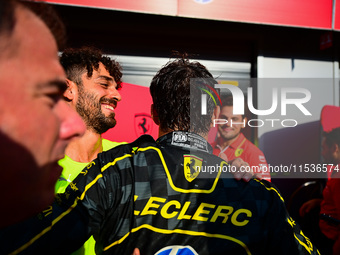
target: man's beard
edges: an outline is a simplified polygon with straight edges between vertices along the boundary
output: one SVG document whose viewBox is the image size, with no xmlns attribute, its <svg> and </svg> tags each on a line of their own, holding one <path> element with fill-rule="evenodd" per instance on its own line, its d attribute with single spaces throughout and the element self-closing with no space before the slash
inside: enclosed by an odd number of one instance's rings
<svg viewBox="0 0 340 255">
<path fill-rule="evenodd" d="M 222 139 L 223 137 L 223 140 L 228 141 L 233 139 L 237 137 L 240 133 L 240 130 L 239 132 L 234 134 L 232 133 L 227 134 L 222 130 L 219 129 L 218 132 L 219 130 L 219 134 Z"/>
<path fill-rule="evenodd" d="M 94 94 L 85 92 L 84 89 L 80 86 L 78 87 L 79 95 L 78 100 L 76 104 L 76 109 L 77 111 L 84 121 L 88 129 L 91 129 L 97 133 L 101 134 L 105 133 L 108 129 L 112 128 L 116 125 L 115 114 L 113 111 L 107 118 L 104 114 L 101 109 L 101 103 L 108 103 L 116 105 L 116 101 L 111 99 L 104 98 L 98 99 Z"/>
</svg>

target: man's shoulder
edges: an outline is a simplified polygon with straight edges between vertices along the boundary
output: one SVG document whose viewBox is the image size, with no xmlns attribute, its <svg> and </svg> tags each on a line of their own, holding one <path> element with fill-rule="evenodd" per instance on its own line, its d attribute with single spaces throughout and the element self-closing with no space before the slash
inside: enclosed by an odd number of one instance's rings
<svg viewBox="0 0 340 255">
<path fill-rule="evenodd" d="M 76 172 L 83 169 L 85 167 L 86 167 L 89 162 L 78 162 L 72 159 L 66 155 L 65 154 L 64 158 L 59 160 L 58 163 L 59 165 L 63 167 L 63 172 L 67 171 Z"/>
<path fill-rule="evenodd" d="M 106 151 L 111 149 L 115 147 L 123 144 L 127 144 L 127 142 L 116 142 L 106 139 L 103 138 L 102 141 L 103 147 L 103 151 Z"/>
<path fill-rule="evenodd" d="M 128 154 L 134 155 L 138 149 L 149 146 L 155 146 L 157 145 L 154 139 L 149 135 L 142 135 L 137 139 L 133 142 L 129 143 L 121 143 L 117 145 L 117 146 L 110 149 L 99 154 L 102 159 L 114 159 L 121 156 Z"/>
</svg>

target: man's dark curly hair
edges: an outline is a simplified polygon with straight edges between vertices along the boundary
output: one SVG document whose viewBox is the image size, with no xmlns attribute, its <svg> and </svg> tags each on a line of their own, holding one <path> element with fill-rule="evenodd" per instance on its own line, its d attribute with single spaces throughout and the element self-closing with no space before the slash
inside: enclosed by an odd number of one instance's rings
<svg viewBox="0 0 340 255">
<path fill-rule="evenodd" d="M 85 46 L 87 47 L 75 48 L 69 48 L 64 51 L 60 57 L 60 61 L 66 73 L 68 79 L 74 82 L 78 85 L 82 85 L 81 75 L 86 71 L 88 77 L 92 77 L 93 73 L 93 69 L 97 71 L 99 67 L 99 63 L 103 64 L 109 73 L 114 79 L 117 84 L 117 88 L 120 88 L 122 82 L 121 80 L 122 76 L 121 67 L 119 63 L 113 60 L 108 57 L 104 56 L 100 50 L 96 48 Z"/>
<path fill-rule="evenodd" d="M 204 135 L 208 133 L 215 104 L 210 96 L 207 97 L 207 115 L 201 115 L 201 94 L 208 90 L 212 94 L 210 87 L 217 83 L 211 74 L 203 65 L 198 62 L 190 62 L 188 59 L 182 58 L 168 62 L 165 66 L 160 69 L 151 82 L 150 91 L 153 101 L 153 106 L 158 115 L 161 129 L 165 131 L 176 130 L 189 131 Z"/>
<path fill-rule="evenodd" d="M 32 1 L 19 0 L 20 4 L 24 6 L 30 10 L 42 20 L 49 29 L 56 41 L 59 50 L 63 50 L 66 45 L 66 28 L 59 15 L 51 4 L 41 3 L 43 2 L 38 2 L 38 0 L 30 0 Z"/>
</svg>

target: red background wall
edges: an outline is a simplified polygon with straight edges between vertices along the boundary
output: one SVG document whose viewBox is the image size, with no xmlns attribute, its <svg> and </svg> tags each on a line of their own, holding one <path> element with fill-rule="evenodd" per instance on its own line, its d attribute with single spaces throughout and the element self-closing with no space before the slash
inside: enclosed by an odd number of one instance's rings
<svg viewBox="0 0 340 255">
<path fill-rule="evenodd" d="M 83 6 L 148 13 L 198 18 L 233 21 L 270 24 L 290 26 L 319 28 L 326 29 L 332 29 L 332 22 L 333 5 L 332 0 L 143 0 L 133 1 L 111 0 L 42 0 L 42 1 L 61 4 Z M 340 29 L 340 6 L 335 5 L 335 26 L 333 29 Z"/>
<path fill-rule="evenodd" d="M 158 126 L 152 121 L 150 113 L 150 109 L 152 102 L 151 96 L 149 92 L 149 88 L 133 84 L 123 83 L 122 89 L 120 91 L 122 99 L 118 104 L 116 110 L 115 109 L 116 115 L 117 125 L 113 128 L 106 132 L 103 137 L 110 140 L 118 142 L 131 142 L 138 138 L 141 134 L 148 134 L 152 135 L 156 140 L 158 136 Z M 143 124 L 144 120 L 145 118 L 145 123 Z"/>
</svg>

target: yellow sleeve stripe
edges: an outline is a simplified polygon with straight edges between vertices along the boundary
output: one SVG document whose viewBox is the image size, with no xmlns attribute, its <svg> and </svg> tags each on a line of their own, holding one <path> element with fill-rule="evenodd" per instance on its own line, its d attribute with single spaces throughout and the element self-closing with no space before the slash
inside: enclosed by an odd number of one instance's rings
<svg viewBox="0 0 340 255">
<path fill-rule="evenodd" d="M 97 175 L 95 179 L 87 185 L 85 187 L 84 191 L 80 197 L 80 200 L 83 200 L 87 191 L 101 178 L 104 176 L 102 174 L 98 174 L 100 175 Z"/>
<path fill-rule="evenodd" d="M 115 165 L 118 161 L 123 160 L 123 159 L 128 157 L 132 157 L 132 155 L 131 154 L 127 154 L 125 155 L 117 158 L 113 161 L 108 163 L 104 166 L 101 168 L 101 172 L 103 172 L 109 167 Z M 83 200 L 85 196 L 87 191 L 98 181 L 98 179 L 102 178 L 104 176 L 101 174 L 99 174 L 94 180 L 87 185 L 86 186 L 83 193 L 82 194 L 80 198 L 80 200 Z"/>
<path fill-rule="evenodd" d="M 218 234 L 212 234 L 204 232 L 199 232 L 188 230 L 176 229 L 172 230 L 164 229 L 157 228 L 147 224 L 145 224 L 133 229 L 119 240 L 104 248 L 103 250 L 105 251 L 109 249 L 115 245 L 122 243 L 130 234 L 138 231 L 143 228 L 145 228 L 151 230 L 151 231 L 163 234 L 174 234 L 172 233 L 184 234 L 194 236 L 203 236 L 212 238 L 216 238 L 228 240 L 234 242 L 238 244 L 243 248 L 245 249 L 246 253 L 250 255 L 251 253 L 247 246 L 241 241 L 232 237 L 224 235 Z"/>
<path fill-rule="evenodd" d="M 73 204 L 68 210 L 64 212 L 55 219 L 52 222 L 50 226 L 45 229 L 40 233 L 33 238 L 28 242 L 16 250 L 9 254 L 13 255 L 11 254 L 17 254 L 26 249 L 38 239 L 44 235 L 46 233 L 51 230 L 54 225 L 59 221 L 73 209 L 74 209 L 79 199 L 78 197 Z"/>
<path fill-rule="evenodd" d="M 310 248 L 309 248 L 307 244 L 303 242 L 297 237 L 295 233 L 294 234 L 295 239 L 301 244 L 299 245 L 302 245 L 309 253 L 310 255 L 312 251 Z M 319 251 L 318 252 L 320 255 Z"/>
<path fill-rule="evenodd" d="M 132 154 L 125 154 L 125 155 L 114 159 L 114 161 L 108 163 L 101 168 L 101 172 L 103 172 L 109 167 L 115 165 L 118 161 L 123 160 L 123 159 L 128 157 L 132 157 Z"/>
<path fill-rule="evenodd" d="M 294 233 L 294 236 L 297 241 L 311 254 L 311 253 L 313 249 L 313 244 L 311 243 L 309 238 L 305 236 L 303 232 L 302 231 L 301 229 L 300 231 L 300 235 L 302 235 L 305 239 L 307 243 L 307 244 L 300 240 L 296 235 L 296 233 Z M 296 225 L 293 219 L 291 218 L 287 218 L 287 221 L 291 226 L 293 229 L 295 225 Z M 317 249 L 318 254 L 320 254 L 320 253 Z"/>
<path fill-rule="evenodd" d="M 256 181 L 262 184 L 266 189 L 270 191 L 271 190 L 272 190 L 277 193 L 277 194 L 284 203 L 284 199 L 283 198 L 277 190 L 278 189 L 276 189 L 273 187 L 268 187 L 264 185 L 261 181 L 262 180 L 254 179 Z"/>
</svg>

